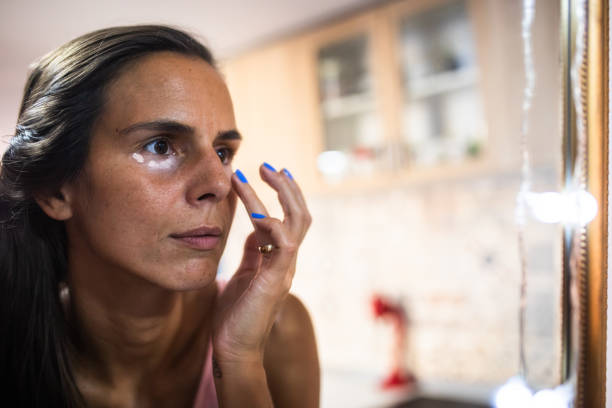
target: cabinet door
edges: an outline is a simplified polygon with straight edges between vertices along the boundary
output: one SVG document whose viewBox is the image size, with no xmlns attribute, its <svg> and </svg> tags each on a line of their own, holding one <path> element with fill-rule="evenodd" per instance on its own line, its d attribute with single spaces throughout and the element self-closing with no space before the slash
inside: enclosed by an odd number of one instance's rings
<svg viewBox="0 0 612 408">
<path fill-rule="evenodd" d="M 475 43 L 466 2 L 461 0 L 446 3 L 427 10 L 405 16 L 400 20 L 398 33 L 403 95 L 401 134 L 402 164 L 406 166 L 419 165 L 434 165 L 446 162 L 460 162 L 480 154 L 486 139 L 486 129 L 478 85 L 479 68 L 477 63 Z"/>
<path fill-rule="evenodd" d="M 349 37 L 334 41 L 319 48 L 317 54 L 317 66 L 322 125 L 323 124 L 324 151 L 318 156 L 317 164 L 319 170 L 328 181 L 338 180 L 350 175 L 369 175 L 374 173 L 384 159 L 384 138 L 380 119 L 377 109 L 371 64 L 371 40 L 367 32 L 359 32 Z"/>
</svg>

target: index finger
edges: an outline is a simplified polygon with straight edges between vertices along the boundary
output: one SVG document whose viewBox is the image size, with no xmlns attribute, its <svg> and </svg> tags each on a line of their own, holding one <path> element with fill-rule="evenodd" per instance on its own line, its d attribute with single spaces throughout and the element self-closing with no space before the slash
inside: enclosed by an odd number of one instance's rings
<svg viewBox="0 0 612 408">
<path fill-rule="evenodd" d="M 232 181 L 234 188 L 249 214 L 251 220 L 259 218 L 264 218 L 269 216 L 267 209 L 256 194 L 241 171 L 237 169 L 232 176 Z"/>
</svg>

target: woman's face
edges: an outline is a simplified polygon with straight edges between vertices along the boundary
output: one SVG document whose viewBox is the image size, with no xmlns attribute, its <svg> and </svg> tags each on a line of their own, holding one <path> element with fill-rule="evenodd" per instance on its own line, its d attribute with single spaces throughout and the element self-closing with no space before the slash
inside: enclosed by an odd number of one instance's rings
<svg viewBox="0 0 612 408">
<path fill-rule="evenodd" d="M 204 60 L 163 51 L 149 55 L 130 65 L 108 88 L 104 108 L 93 129 L 89 155 L 82 175 L 69 187 L 72 216 L 66 223 L 69 240 L 69 255 L 71 267 L 126 272 L 165 288 L 176 290 L 200 288 L 214 279 L 234 214 L 236 198 L 231 186 L 232 157 L 240 142 L 240 135 L 236 132 L 232 103 L 227 89 L 220 75 Z"/>
</svg>

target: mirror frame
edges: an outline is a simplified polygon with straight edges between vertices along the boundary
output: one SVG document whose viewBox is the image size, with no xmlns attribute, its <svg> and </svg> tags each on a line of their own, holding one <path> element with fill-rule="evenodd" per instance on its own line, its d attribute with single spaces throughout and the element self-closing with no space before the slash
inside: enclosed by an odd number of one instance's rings
<svg viewBox="0 0 612 408">
<path fill-rule="evenodd" d="M 577 268 L 578 319 L 577 336 L 578 344 L 576 365 L 577 385 L 575 403 L 575 407 L 603 407 L 605 403 L 607 298 L 608 201 L 608 54 L 608 35 L 609 29 L 608 0 L 587 0 L 585 5 L 586 27 L 586 43 L 583 65 L 579 67 L 583 104 L 583 114 L 586 139 L 586 171 L 583 182 L 589 192 L 594 196 L 598 203 L 597 217 L 586 226 L 577 231 L 579 245 L 576 262 Z M 573 141 L 577 135 L 572 132 Z"/>
</svg>

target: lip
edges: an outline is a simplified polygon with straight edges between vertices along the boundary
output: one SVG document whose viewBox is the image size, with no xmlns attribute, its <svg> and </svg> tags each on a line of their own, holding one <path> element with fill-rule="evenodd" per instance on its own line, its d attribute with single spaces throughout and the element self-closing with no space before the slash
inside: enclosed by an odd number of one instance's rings
<svg viewBox="0 0 612 408">
<path fill-rule="evenodd" d="M 192 248 L 202 250 L 210 250 L 215 248 L 220 243 L 222 231 L 219 227 L 213 226 L 205 226 L 184 232 L 169 235 L 170 237 L 175 239 Z"/>
</svg>

